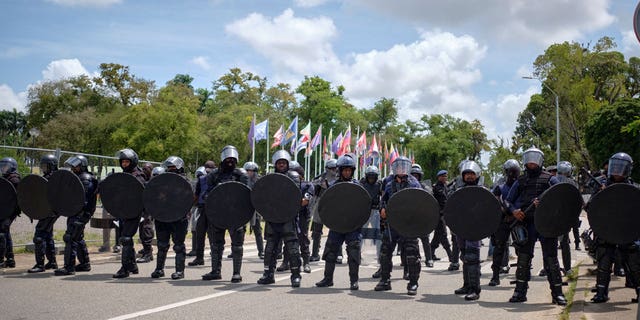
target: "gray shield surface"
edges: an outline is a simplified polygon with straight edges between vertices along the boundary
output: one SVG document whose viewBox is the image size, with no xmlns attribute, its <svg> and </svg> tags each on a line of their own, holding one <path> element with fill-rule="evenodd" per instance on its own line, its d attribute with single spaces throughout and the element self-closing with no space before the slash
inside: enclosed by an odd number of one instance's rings
<svg viewBox="0 0 640 320">
<path fill-rule="evenodd" d="M 346 182 L 335 184 L 325 191 L 318 204 L 318 211 L 323 223 L 331 230 L 341 233 L 347 233 L 359 229 L 368 221 L 371 210 L 371 199 L 367 191 L 361 186 L 357 184 Z"/>
<path fill-rule="evenodd" d="M 296 217 L 301 207 L 302 196 L 300 188 L 287 176 L 277 173 L 272 173 L 264 176 L 255 183 L 251 193 L 251 201 L 256 211 L 260 213 L 266 221 L 274 223 L 282 223 L 290 221 Z"/>
<path fill-rule="evenodd" d="M 145 211 L 152 217 L 162 222 L 173 222 L 184 218 L 191 208 L 194 200 L 194 194 L 191 185 L 186 179 L 179 175 L 174 173 L 163 173 L 151 179 L 147 184 L 143 192 L 143 202 Z"/>
<path fill-rule="evenodd" d="M 593 196 L 588 206 L 588 215 L 589 223 L 593 231 L 594 235 L 614 244 L 625 244 L 635 241 L 640 238 L 640 215 L 638 215 L 638 208 L 640 208 L 640 189 L 632 185 L 620 183 L 611 185 L 607 187 Z"/>
<path fill-rule="evenodd" d="M 389 200 L 386 207 L 386 215 L 389 225 L 401 235 L 407 237 L 416 237 L 425 236 L 432 232 L 436 227 L 440 219 L 439 208 L 437 200 L 425 190 L 413 188 L 404 189 L 393 194 Z"/>
<path fill-rule="evenodd" d="M 31 219 L 37 220 L 53 216 L 53 214 L 47 198 L 47 186 L 48 180 L 41 176 L 30 174 L 23 178 L 17 188 L 17 202 L 22 211 Z"/>
<path fill-rule="evenodd" d="M 448 226 L 454 234 L 466 240 L 477 241 L 487 237 L 494 233 L 498 228 L 502 217 L 501 206 L 499 202 L 493 194 L 488 190 L 482 187 L 476 186 L 468 186 L 457 190 L 449 197 L 444 209 L 444 218 Z"/>
<path fill-rule="evenodd" d="M 6 219 L 11 217 L 14 213 L 17 206 L 17 199 L 15 187 L 13 185 L 10 181 L 0 176 L 0 219 Z"/>
<path fill-rule="evenodd" d="M 85 204 L 85 190 L 82 183 L 76 174 L 69 170 L 61 169 L 53 173 L 47 183 L 47 198 L 52 211 L 57 214 L 68 217 L 74 216 L 81 212 Z"/>
<path fill-rule="evenodd" d="M 235 181 L 231 181 L 217 185 L 214 189 L 210 191 L 207 197 L 205 208 L 208 221 L 216 227 L 230 230 L 234 230 L 250 221 L 254 214 L 255 210 L 251 202 L 251 189 L 244 184 Z"/>
<path fill-rule="evenodd" d="M 112 216 L 121 219 L 134 219 L 140 217 L 144 208 L 143 203 L 143 197 L 144 185 L 135 177 L 128 173 L 121 172 L 109 175 L 101 182 L 99 187 L 101 200 L 104 207 Z"/>
<path fill-rule="evenodd" d="M 570 183 L 559 183 L 546 190 L 540 197 L 540 202 L 535 210 L 534 219 L 536 229 L 542 236 L 550 238 L 557 237 L 566 233 L 576 224 L 582 209 L 582 196 L 577 188 Z"/>
</svg>

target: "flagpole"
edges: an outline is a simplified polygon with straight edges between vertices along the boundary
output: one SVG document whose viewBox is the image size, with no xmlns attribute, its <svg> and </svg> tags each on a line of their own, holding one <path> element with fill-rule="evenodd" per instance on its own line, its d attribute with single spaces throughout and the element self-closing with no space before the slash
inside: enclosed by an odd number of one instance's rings
<svg viewBox="0 0 640 320">
<path fill-rule="evenodd" d="M 360 132 L 359 131 L 360 127 L 358 126 L 357 125 L 356 144 L 355 148 L 356 160 L 356 169 L 354 173 L 354 175 L 355 179 L 359 179 L 359 156 L 358 141 L 360 136 Z"/>
<path fill-rule="evenodd" d="M 252 141 L 252 162 L 255 162 L 255 131 L 251 134 L 253 134 Z M 256 116 L 254 112 L 253 117 L 253 123 L 255 127 L 255 124 Z"/>
<path fill-rule="evenodd" d="M 267 140 L 266 147 L 266 154 L 265 171 L 265 175 L 268 171 L 269 157 L 270 148 L 269 139 L 269 121 L 268 123 L 267 121 L 266 134 L 266 142 Z M 266 120 L 268 121 L 268 119 Z"/>
</svg>

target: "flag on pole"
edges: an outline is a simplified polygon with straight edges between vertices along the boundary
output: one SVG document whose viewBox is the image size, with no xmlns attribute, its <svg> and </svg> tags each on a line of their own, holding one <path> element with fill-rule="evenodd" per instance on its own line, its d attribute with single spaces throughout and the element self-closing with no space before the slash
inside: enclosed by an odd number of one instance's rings
<svg viewBox="0 0 640 320">
<path fill-rule="evenodd" d="M 374 157 L 379 155 L 378 143 L 377 145 L 377 143 L 375 133 L 373 136 L 371 145 L 369 149 L 369 153 L 374 156 Z"/>
<path fill-rule="evenodd" d="M 332 144 L 331 151 L 339 156 L 341 155 L 339 153 L 338 155 L 339 149 L 339 148 L 341 145 L 343 137 L 342 138 L 342 133 L 340 133 L 333 142 Z"/>
<path fill-rule="evenodd" d="M 324 137 L 323 140 L 323 157 L 324 161 L 328 161 L 331 157 L 327 143 L 327 137 Z"/>
<path fill-rule="evenodd" d="M 274 141 L 272 145 L 271 144 L 271 148 L 273 148 L 281 145 L 282 140 L 283 136 L 283 126 L 282 124 L 273 136 L 274 140 Z"/>
<path fill-rule="evenodd" d="M 254 130 L 253 138 L 254 138 L 256 142 L 259 141 L 267 139 L 268 121 L 268 119 L 264 121 L 255 125 Z"/>
<path fill-rule="evenodd" d="M 322 130 L 322 125 L 320 125 L 315 135 L 311 141 L 311 149 L 315 149 L 320 143 L 321 142 Z"/>
<path fill-rule="evenodd" d="M 349 126 L 343 137 L 339 152 L 340 157 L 341 156 L 351 151 L 350 145 L 351 137 L 351 131 L 350 124 Z"/>
<path fill-rule="evenodd" d="M 367 146 L 366 137 L 366 132 L 365 130 L 357 141 L 356 146 L 356 152 L 359 154 L 364 154 L 364 150 L 365 151 Z"/>
<path fill-rule="evenodd" d="M 249 145 L 252 146 L 254 141 L 255 122 L 255 115 L 251 122 L 249 131 L 247 136 Z"/>
<path fill-rule="evenodd" d="M 311 139 L 310 135 L 311 133 L 311 121 L 309 121 L 307 125 L 301 130 L 300 131 L 300 135 L 302 136 L 299 142 L 301 143 L 305 142 L 309 142 Z"/>
<path fill-rule="evenodd" d="M 389 152 L 389 162 L 391 165 L 398 156 L 398 154 L 394 147 L 393 142 L 391 145 L 391 148 Z"/>
<path fill-rule="evenodd" d="M 281 145 L 285 145 L 293 141 L 293 144 L 295 144 L 298 131 L 298 117 L 296 116 L 294 120 L 293 120 L 288 128 L 284 134 L 283 141 L 282 139 Z"/>
</svg>

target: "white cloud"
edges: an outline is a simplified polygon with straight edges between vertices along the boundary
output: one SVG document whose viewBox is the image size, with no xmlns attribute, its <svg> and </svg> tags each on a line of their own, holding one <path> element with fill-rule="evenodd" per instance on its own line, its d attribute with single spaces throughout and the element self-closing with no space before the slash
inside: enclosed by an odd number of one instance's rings
<svg viewBox="0 0 640 320">
<path fill-rule="evenodd" d="M 493 38 L 498 38 L 511 44 L 515 42 L 522 43 L 534 42 L 545 46 L 554 43 L 581 39 L 585 33 L 604 28 L 612 24 L 616 19 L 609 11 L 611 0 L 594 0 L 586 2 L 582 0 L 562 0 L 515 1 L 493 0 L 480 1 L 452 0 L 448 1 L 434 0 L 391 1 L 383 0 L 343 0 L 347 2 L 356 3 L 385 14 L 423 26 L 445 28 L 458 28 L 466 30 L 473 30 L 474 35 L 481 35 Z"/>
<path fill-rule="evenodd" d="M 122 0 L 47 0 L 45 1 L 60 5 L 67 6 L 82 6 L 101 7 L 105 7 L 110 6 L 116 4 L 122 3 Z"/>
<path fill-rule="evenodd" d="M 211 69 L 211 66 L 208 60 L 209 60 L 209 58 L 204 56 L 196 56 L 198 57 L 194 57 L 190 62 L 198 66 L 207 71 Z"/>
<path fill-rule="evenodd" d="M 10 110 L 15 109 L 19 111 L 24 111 L 26 104 L 26 98 L 27 94 L 26 92 L 14 93 L 12 88 L 5 84 L 0 84 L 0 110 Z"/>
<path fill-rule="evenodd" d="M 299 7 L 303 7 L 308 8 L 314 7 L 322 5 L 326 3 L 331 0 L 294 0 L 295 5 Z"/>
<path fill-rule="evenodd" d="M 83 75 L 90 75 L 88 71 L 84 68 L 78 59 L 63 59 L 53 61 L 48 65 L 46 69 L 42 71 L 43 80 L 57 80 Z"/>
<path fill-rule="evenodd" d="M 278 68 L 284 68 L 300 74 L 315 74 L 339 66 L 339 61 L 333 51 L 330 41 L 336 36 L 336 28 L 331 19 L 323 17 L 308 19 L 295 17 L 293 10 L 287 9 L 280 16 L 270 19 L 258 13 L 253 13 L 244 18 L 230 24 L 225 27 L 226 32 L 237 37 L 246 42 L 258 52 L 268 58 Z"/>
<path fill-rule="evenodd" d="M 632 56 L 640 56 L 640 43 L 633 30 L 629 30 L 625 31 L 621 31 L 623 39 L 622 40 L 622 52 L 625 56 L 626 60 L 627 59 Z"/>
</svg>

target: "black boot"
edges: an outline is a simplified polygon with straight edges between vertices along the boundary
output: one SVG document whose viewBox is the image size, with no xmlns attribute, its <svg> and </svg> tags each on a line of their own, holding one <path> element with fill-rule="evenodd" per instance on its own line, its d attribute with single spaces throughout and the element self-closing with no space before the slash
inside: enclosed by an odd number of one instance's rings
<svg viewBox="0 0 640 320">
<path fill-rule="evenodd" d="M 324 278 L 320 281 L 315 284 L 318 287 L 330 287 L 334 285 L 333 280 L 333 276 L 335 268 L 335 263 L 333 262 L 325 262 Z"/>
<path fill-rule="evenodd" d="M 241 246 L 232 246 L 233 272 L 233 274 L 231 280 L 232 283 L 238 283 L 242 281 L 241 271 L 243 252 L 243 247 Z"/>
<path fill-rule="evenodd" d="M 387 291 L 392 289 L 390 279 L 381 279 L 374 289 L 376 291 Z"/>
<path fill-rule="evenodd" d="M 174 245 L 174 247 L 173 248 L 176 254 L 175 259 L 175 264 L 176 272 L 172 273 L 171 278 L 174 280 L 182 279 L 184 278 L 184 274 L 186 257 L 186 247 L 183 243 L 178 245 Z"/>
<path fill-rule="evenodd" d="M 211 250 L 211 259 L 212 271 L 202 276 L 202 280 L 221 280 L 221 270 L 222 250 L 221 246 L 217 244 L 212 243 Z"/>
<path fill-rule="evenodd" d="M 54 244 L 53 246 L 49 246 L 46 248 L 45 255 L 48 261 L 44 266 L 45 270 L 52 269 L 57 269 L 58 267 L 56 259 L 56 249 Z"/>
<path fill-rule="evenodd" d="M 308 253 L 306 254 L 302 254 L 303 264 L 303 272 L 306 273 L 311 273 L 311 270 L 309 262 L 310 257 L 309 257 Z"/>
<path fill-rule="evenodd" d="M 45 247 L 44 242 L 41 238 L 39 239 L 34 239 L 35 250 L 35 257 L 36 263 L 33 268 L 29 269 L 27 273 L 35 273 L 44 272 L 45 270 L 44 266 L 45 256 Z"/>
<path fill-rule="evenodd" d="M 480 265 L 480 255 L 479 248 L 467 248 L 464 250 L 465 254 L 465 263 L 468 281 L 468 292 L 465 296 L 465 300 L 470 301 L 478 300 L 480 292 L 481 292 L 480 283 L 481 270 Z"/>
<path fill-rule="evenodd" d="M 376 279 L 381 277 L 381 268 L 380 266 L 376 272 L 374 272 L 374 275 L 373 273 L 372 278 Z"/>
<path fill-rule="evenodd" d="M 462 287 L 459 288 L 454 291 L 454 294 L 459 295 L 465 295 L 470 293 L 471 292 L 469 286 L 470 286 L 469 281 L 468 265 L 464 263 L 463 264 L 462 269 L 463 279 L 463 283 Z"/>
<path fill-rule="evenodd" d="M 610 281 L 611 276 L 609 271 L 603 270 L 598 270 L 596 278 L 596 293 L 590 302 L 597 303 L 603 303 L 609 301 L 608 293 L 608 289 Z"/>
<path fill-rule="evenodd" d="M 165 248 L 159 246 L 157 255 L 156 260 L 156 269 L 152 272 L 151 277 L 154 278 L 159 278 L 164 277 L 165 274 L 163 269 L 164 269 L 165 264 L 167 256 L 168 248 L 168 246 Z"/>
<path fill-rule="evenodd" d="M 284 254 L 284 257 L 282 262 L 281 265 L 276 268 L 276 271 L 281 272 L 286 271 L 290 269 L 289 262 L 289 258 L 287 254 Z"/>
<path fill-rule="evenodd" d="M 516 275 L 516 286 L 513 295 L 508 302 L 515 303 L 523 302 L 527 301 L 527 297 L 528 283 L 530 276 L 531 256 L 526 253 L 519 252 L 518 257 Z"/>
<path fill-rule="evenodd" d="M 496 286 L 500 285 L 500 280 L 499 276 L 500 272 L 500 269 L 495 269 L 497 270 L 493 270 L 492 278 L 488 284 L 490 286 Z"/>
<path fill-rule="evenodd" d="M 64 267 L 55 270 L 54 274 L 57 276 L 62 276 L 71 275 L 75 274 L 75 257 L 72 246 L 70 234 L 64 234 L 65 243 L 64 262 Z"/>
<path fill-rule="evenodd" d="M 562 291 L 562 280 L 559 263 L 557 257 L 547 257 L 548 277 L 548 283 L 549 281 L 552 297 L 552 303 L 560 305 L 566 305 L 567 301 Z"/>
<path fill-rule="evenodd" d="M 265 270 L 262 277 L 256 282 L 259 284 L 266 285 L 275 283 L 274 274 L 273 270 Z"/>
</svg>

